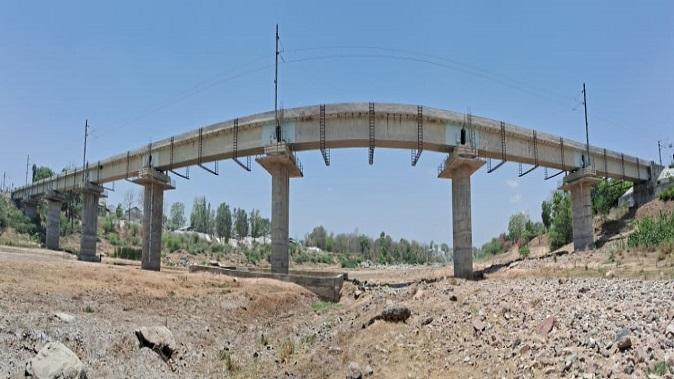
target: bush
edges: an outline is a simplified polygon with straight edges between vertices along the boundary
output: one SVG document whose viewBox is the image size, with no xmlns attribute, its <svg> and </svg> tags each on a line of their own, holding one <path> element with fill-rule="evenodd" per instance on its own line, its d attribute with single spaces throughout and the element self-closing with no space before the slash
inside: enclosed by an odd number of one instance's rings
<svg viewBox="0 0 674 379">
<path fill-rule="evenodd" d="M 526 258 L 529 256 L 530 252 L 530 250 L 528 246 L 521 246 L 519 250 L 519 254 L 522 258 Z"/>
<path fill-rule="evenodd" d="M 359 257 L 354 257 L 346 255 L 344 255 L 340 257 L 340 266 L 343 268 L 356 268 L 361 262 L 361 258 Z"/>
<path fill-rule="evenodd" d="M 15 207 L 11 200 L 4 197 L 0 197 L 0 228 L 11 227 L 21 234 L 28 234 L 32 235 L 38 232 L 38 228 L 24 215 L 22 211 Z"/>
<path fill-rule="evenodd" d="M 636 221 L 636 231 L 630 235 L 628 241 L 628 246 L 642 248 L 655 249 L 664 243 L 674 241 L 674 213 L 668 215 L 662 214 L 657 218 L 646 217 Z"/>
<path fill-rule="evenodd" d="M 608 214 L 611 208 L 616 206 L 620 197 L 633 185 L 628 182 L 616 179 L 608 179 L 608 180 L 598 182 L 592 189 L 591 193 L 592 199 L 593 214 Z"/>
<path fill-rule="evenodd" d="M 116 231 L 115 221 L 111 215 L 106 215 L 102 223 L 102 230 L 104 235 L 107 235 L 112 233 Z"/>
<path fill-rule="evenodd" d="M 659 196 L 660 200 L 665 201 L 673 201 L 674 199 L 674 187 L 671 187 L 661 192 Z"/>
<path fill-rule="evenodd" d="M 114 251 L 114 257 L 120 258 L 140 261 L 142 256 L 142 249 L 125 246 L 121 247 L 116 247 Z"/>
</svg>

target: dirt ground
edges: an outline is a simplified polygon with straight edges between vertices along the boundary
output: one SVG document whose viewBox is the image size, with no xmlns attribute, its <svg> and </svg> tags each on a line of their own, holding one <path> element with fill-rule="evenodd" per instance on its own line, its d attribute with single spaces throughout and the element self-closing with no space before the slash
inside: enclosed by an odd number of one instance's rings
<svg viewBox="0 0 674 379">
<path fill-rule="evenodd" d="M 22 377 L 26 362 L 49 341 L 61 341 L 86 364 L 90 377 L 169 378 L 199 377 L 272 378 L 344 378 L 350 362 L 357 362 L 365 378 L 527 377 L 646 377 L 674 355 L 674 334 L 667 334 L 668 327 L 674 329 L 674 259 L 658 261 L 654 253 L 612 253 L 607 249 L 589 253 L 537 257 L 522 261 L 477 263 L 477 269 L 498 266 L 479 281 L 454 280 L 449 267 L 363 269 L 348 273 L 368 286 L 345 283 L 340 304 L 321 303 L 313 294 L 296 285 L 268 280 L 231 278 L 210 274 L 190 274 L 183 270 L 165 269 L 160 272 L 141 271 L 137 266 L 78 262 L 68 254 L 36 249 L 0 247 L 0 377 Z M 140 347 L 133 331 L 140 326 L 166 325 L 180 346 L 167 364 L 152 350 Z M 391 303 L 407 306 L 412 313 L 406 322 L 369 321 Z M 615 335 L 625 330 L 630 334 L 632 346 L 624 351 L 616 349 Z M 552 329 L 545 333 L 538 332 L 542 323 L 552 316 Z M 71 323 L 54 316 L 60 312 L 75 316 Z"/>
</svg>

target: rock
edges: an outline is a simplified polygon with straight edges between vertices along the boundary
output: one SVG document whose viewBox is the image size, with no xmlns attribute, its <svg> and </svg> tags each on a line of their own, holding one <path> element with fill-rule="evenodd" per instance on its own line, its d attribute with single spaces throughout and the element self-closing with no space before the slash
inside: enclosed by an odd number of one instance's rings
<svg viewBox="0 0 674 379">
<path fill-rule="evenodd" d="M 58 312 L 54 314 L 54 317 L 64 322 L 69 323 L 75 320 L 75 316 L 65 313 Z"/>
<path fill-rule="evenodd" d="M 455 295 L 451 295 L 449 298 L 449 300 L 455 302 L 457 301 L 457 297 Z"/>
<path fill-rule="evenodd" d="M 674 322 L 671 323 L 670 322 L 666 328 L 666 330 L 665 335 L 671 338 L 674 338 Z"/>
<path fill-rule="evenodd" d="M 548 316 L 544 321 L 540 323 L 536 329 L 536 331 L 539 335 L 543 336 L 547 336 L 547 335 L 552 329 L 555 325 L 556 323 L 556 319 L 552 316 Z"/>
<path fill-rule="evenodd" d="M 615 275 L 613 271 L 608 271 L 607 273 L 606 271 L 605 277 L 609 279 L 615 278 L 614 277 Z"/>
<path fill-rule="evenodd" d="M 582 287 L 577 291 L 580 293 L 585 293 L 589 291 L 589 288 L 587 287 Z"/>
<path fill-rule="evenodd" d="M 364 292 L 360 290 L 356 290 L 354 293 L 354 299 L 358 299 L 363 293 Z"/>
<path fill-rule="evenodd" d="M 628 349 L 632 346 L 632 342 L 629 336 L 629 330 L 625 329 L 621 329 L 616 335 L 615 342 L 616 347 L 621 351 Z"/>
<path fill-rule="evenodd" d="M 425 291 L 423 290 L 419 290 L 414 294 L 413 298 L 414 300 L 418 300 L 423 299 L 425 295 Z"/>
<path fill-rule="evenodd" d="M 669 367 L 674 369 L 674 353 L 672 353 L 668 355 L 665 360 L 667 364 Z"/>
<path fill-rule="evenodd" d="M 474 319 L 472 323 L 473 328 L 476 332 L 480 332 L 484 330 L 485 330 L 486 326 L 483 322 L 477 319 Z"/>
<path fill-rule="evenodd" d="M 220 265 L 218 261 L 214 260 L 210 260 L 209 263 L 210 266 L 214 266 L 219 267 Z"/>
<path fill-rule="evenodd" d="M 433 317 L 432 317 L 428 316 L 430 317 L 425 318 L 421 323 L 422 326 L 428 325 L 433 322 Z"/>
<path fill-rule="evenodd" d="M 25 376 L 41 379 L 73 379 L 78 378 L 83 379 L 87 378 L 85 366 L 75 354 L 60 342 L 49 342 L 26 364 Z"/>
<path fill-rule="evenodd" d="M 363 377 L 360 367 L 357 362 L 350 362 L 348 368 L 347 367 L 346 379 L 362 379 Z"/>
<path fill-rule="evenodd" d="M 364 370 L 364 372 L 365 376 L 369 376 L 373 375 L 373 368 L 369 365 L 367 365 Z"/>
<path fill-rule="evenodd" d="M 370 325 L 377 320 L 381 320 L 389 322 L 404 322 L 411 316 L 411 312 L 407 306 L 400 304 L 395 305 L 390 305 L 386 306 L 382 313 L 374 317 L 369 321 L 368 325 Z"/>
<path fill-rule="evenodd" d="M 134 332 L 140 343 L 141 347 L 148 347 L 156 352 L 166 361 L 168 361 L 176 350 L 176 343 L 174 338 L 169 329 L 163 326 L 156 326 L 152 327 L 141 327 Z"/>
</svg>

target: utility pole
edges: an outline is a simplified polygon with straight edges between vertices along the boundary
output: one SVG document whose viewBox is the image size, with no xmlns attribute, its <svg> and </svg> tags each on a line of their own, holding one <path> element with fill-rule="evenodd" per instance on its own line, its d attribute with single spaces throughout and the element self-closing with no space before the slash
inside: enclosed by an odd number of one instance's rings
<svg viewBox="0 0 674 379">
<path fill-rule="evenodd" d="M 659 140 L 656 142 L 658 143 L 658 147 L 659 161 L 660 166 L 662 166 L 662 160 L 661 149 L 662 147 L 661 142 L 663 141 Z"/>
<path fill-rule="evenodd" d="M 84 170 L 84 168 L 86 164 L 86 153 L 87 147 L 88 127 L 88 120 L 89 119 L 85 120 L 85 124 L 84 143 L 83 162 L 82 166 Z"/>
<path fill-rule="evenodd" d="M 586 142 L 586 148 L 587 158 L 585 163 L 585 167 L 587 167 L 591 165 L 590 154 L 589 131 L 588 124 L 587 109 L 586 92 L 585 83 L 583 83 L 583 100 L 585 119 Z"/>
<path fill-rule="evenodd" d="M 30 156 L 28 153 L 26 164 L 26 171 L 25 175 L 26 187 L 28 184 L 28 178 L 29 164 Z"/>
<path fill-rule="evenodd" d="M 274 106 L 276 126 L 276 137 L 277 143 L 281 141 L 281 132 L 280 123 L 278 115 L 278 72 L 279 48 L 279 38 L 280 40 L 278 29 L 278 24 L 276 24 L 275 43 L 275 72 L 274 87 L 275 93 Z"/>
</svg>

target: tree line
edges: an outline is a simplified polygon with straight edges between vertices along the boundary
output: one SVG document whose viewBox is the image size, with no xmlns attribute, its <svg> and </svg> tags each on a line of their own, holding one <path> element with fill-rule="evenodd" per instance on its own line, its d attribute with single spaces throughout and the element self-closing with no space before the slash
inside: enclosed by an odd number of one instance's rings
<svg viewBox="0 0 674 379">
<path fill-rule="evenodd" d="M 214 209 L 204 196 L 195 198 L 189 220 L 189 225 L 193 231 L 223 238 L 225 241 L 235 237 L 240 239 L 249 236 L 255 238 L 269 235 L 271 231 L 271 223 L 269 219 L 262 217 L 259 210 L 254 209 L 249 212 L 241 208 L 231 208 L 229 204 L 223 202 Z M 171 206 L 166 222 L 167 229 L 176 230 L 184 227 L 187 223 L 184 203 L 175 201 Z"/>
</svg>

